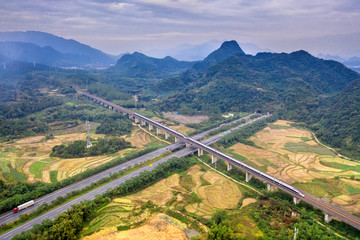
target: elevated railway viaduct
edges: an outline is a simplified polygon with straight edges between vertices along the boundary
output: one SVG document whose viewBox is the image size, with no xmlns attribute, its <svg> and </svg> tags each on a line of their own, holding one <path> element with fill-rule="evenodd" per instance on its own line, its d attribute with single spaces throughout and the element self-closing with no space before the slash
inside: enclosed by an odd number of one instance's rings
<svg viewBox="0 0 360 240">
<path fill-rule="evenodd" d="M 226 162 L 228 171 L 235 167 L 239 168 L 246 173 L 246 182 L 250 181 L 253 176 L 267 183 L 267 187 L 269 191 L 273 191 L 275 187 L 291 195 L 295 204 L 298 204 L 301 200 L 319 209 L 324 212 L 325 221 L 330 222 L 334 217 L 360 230 L 360 218 L 357 217 L 339 208 L 328 203 L 324 202 L 308 193 L 300 190 L 284 182 L 265 173 L 242 162 L 215 149 L 176 131 L 162 124 L 150 119 L 130 110 L 95 96 L 87 92 L 79 90 L 75 85 L 70 86 L 74 88 L 77 93 L 86 97 L 112 110 L 122 113 L 135 121 L 135 123 L 139 123 L 144 126 L 148 124 L 149 130 L 156 128 L 156 133 L 159 134 L 163 133 L 167 139 L 171 135 L 175 137 L 175 142 L 183 141 L 187 147 L 192 147 L 197 150 L 199 156 L 203 155 L 204 151 L 211 154 L 212 162 L 213 163 L 220 159 Z M 268 113 L 262 117 L 267 117 L 272 114 Z"/>
</svg>

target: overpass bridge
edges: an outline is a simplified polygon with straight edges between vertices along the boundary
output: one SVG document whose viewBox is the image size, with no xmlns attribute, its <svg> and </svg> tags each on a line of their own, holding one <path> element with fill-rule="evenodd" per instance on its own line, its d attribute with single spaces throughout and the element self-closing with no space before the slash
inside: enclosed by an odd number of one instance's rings
<svg viewBox="0 0 360 240">
<path fill-rule="evenodd" d="M 269 191 L 273 191 L 275 187 L 293 196 L 294 204 L 298 204 L 302 200 L 319 209 L 324 212 L 325 221 L 330 222 L 334 216 L 335 217 L 344 222 L 360 230 L 360 218 L 357 217 L 337 207 L 325 202 L 278 179 L 238 160 L 219 151 L 196 140 L 178 132 L 164 125 L 139 114 L 93 95 L 87 92 L 79 90 L 75 85 L 70 86 L 74 88 L 77 93 L 87 97 L 91 100 L 111 109 L 122 113 L 129 116 L 130 119 L 134 119 L 135 123 L 141 123 L 144 127 L 147 123 L 149 130 L 156 128 L 156 134 L 164 133 L 166 139 L 171 135 L 175 137 L 175 142 L 184 141 L 187 147 L 193 147 L 195 152 L 197 150 L 199 156 L 203 155 L 204 151 L 211 154 L 212 163 L 215 163 L 219 158 L 227 163 L 227 170 L 231 170 L 233 166 L 242 169 L 246 174 L 246 182 L 250 181 L 253 176 L 267 183 L 267 188 Z M 261 117 L 267 117 L 271 116 L 271 112 Z"/>
</svg>

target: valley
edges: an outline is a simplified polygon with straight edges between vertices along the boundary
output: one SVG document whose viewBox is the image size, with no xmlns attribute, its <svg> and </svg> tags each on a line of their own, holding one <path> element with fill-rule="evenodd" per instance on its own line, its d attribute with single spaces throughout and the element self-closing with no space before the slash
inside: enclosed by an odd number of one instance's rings
<svg viewBox="0 0 360 240">
<path fill-rule="evenodd" d="M 117 59 L 72 41 L 78 48 L 87 49 L 81 57 L 98 56 L 104 59 L 99 62 L 93 57 L 85 64 L 77 59 L 82 68 L 67 67 L 68 55 L 54 45 L 49 48 L 20 43 L 2 43 L 0 48 L 31 49 L 40 64 L 30 63 L 24 55 L 16 56 L 27 62 L 14 61 L 4 58 L 6 62 L 0 70 L 1 95 L 0 116 L 0 150 L 1 210 L 4 212 L 35 197 L 34 209 L 39 208 L 43 211 L 29 217 L 33 209 L 25 209 L 22 215 L 16 216 L 9 212 L 3 215 L 1 221 L 7 223 L 16 219 L 14 228 L 0 238 L 31 229 L 34 223 L 41 224 L 42 217 L 52 219 L 13 239 L 52 239 L 57 233 L 58 239 L 97 239 L 118 238 L 146 239 L 159 238 L 166 239 L 211 238 L 212 234 L 225 234 L 230 239 L 287 239 L 293 236 L 297 227 L 301 229 L 299 239 L 309 239 L 305 234 L 322 235 L 323 239 L 356 238 L 358 231 L 343 222 L 358 224 L 356 217 L 338 211 L 331 203 L 359 217 L 360 212 L 359 161 L 359 75 L 337 62 L 320 59 L 302 50 L 290 53 L 259 53 L 253 56 L 245 53 L 235 41 L 227 41 L 201 61 L 193 62 L 179 61 L 170 57 L 158 59 L 137 52 L 122 55 Z M 89 136 L 94 144 L 86 149 L 86 121 L 90 121 Z M 114 64 L 104 69 L 89 69 L 107 63 Z M 53 59 L 42 58 L 45 52 L 54 53 Z M 247 115 L 247 117 L 233 125 L 225 125 Z M 321 202 L 327 209 L 311 207 Z M 245 163 L 269 175 L 247 168 Z M 117 148 L 110 144 L 111 139 L 117 139 Z M 0 227 L 3 234 L 6 230 L 6 224 Z M 223 156 L 221 151 L 233 157 Z"/>
</svg>

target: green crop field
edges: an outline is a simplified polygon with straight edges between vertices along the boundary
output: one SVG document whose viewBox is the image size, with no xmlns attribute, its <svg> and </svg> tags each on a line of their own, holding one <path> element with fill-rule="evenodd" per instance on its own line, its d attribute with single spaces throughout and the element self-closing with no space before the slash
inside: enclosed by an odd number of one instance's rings
<svg viewBox="0 0 360 240">
<path fill-rule="evenodd" d="M 287 142 L 284 146 L 284 149 L 294 153 L 303 152 L 311 152 L 316 153 L 320 155 L 328 155 L 335 156 L 335 154 L 330 150 L 320 145 L 310 145 L 304 142 L 295 143 L 291 142 Z"/>
<path fill-rule="evenodd" d="M 30 167 L 30 172 L 34 174 L 35 176 L 35 178 L 41 178 L 42 174 L 42 168 L 48 163 L 38 161 L 38 162 L 33 163 Z"/>
</svg>

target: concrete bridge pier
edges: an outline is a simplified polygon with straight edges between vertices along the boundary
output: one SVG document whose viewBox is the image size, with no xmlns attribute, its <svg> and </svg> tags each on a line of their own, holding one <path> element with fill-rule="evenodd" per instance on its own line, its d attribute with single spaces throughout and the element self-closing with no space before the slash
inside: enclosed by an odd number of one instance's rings
<svg viewBox="0 0 360 240">
<path fill-rule="evenodd" d="M 274 190 L 274 186 L 268 183 L 267 185 L 267 189 L 269 192 L 273 192 Z"/>
<path fill-rule="evenodd" d="M 133 119 L 133 115 L 129 114 L 129 119 Z"/>
<path fill-rule="evenodd" d="M 165 139 L 167 139 L 171 136 L 170 135 L 169 133 L 165 131 Z"/>
<path fill-rule="evenodd" d="M 175 143 L 180 141 L 179 138 L 175 137 Z"/>
<path fill-rule="evenodd" d="M 203 149 L 199 148 L 198 149 L 198 156 L 202 156 L 203 154 Z"/>
<path fill-rule="evenodd" d="M 250 173 L 246 172 L 246 177 L 245 175 L 246 179 L 245 178 L 246 182 L 248 182 L 252 179 L 252 175 Z"/>
<path fill-rule="evenodd" d="M 300 203 L 300 199 L 299 198 L 293 197 L 293 201 L 295 205 L 299 204 Z"/>
<path fill-rule="evenodd" d="M 161 129 L 157 128 L 156 129 L 156 133 L 157 135 L 161 134 Z"/>
<path fill-rule="evenodd" d="M 112 110 L 113 108 L 113 107 L 109 105 L 109 109 Z"/>
<path fill-rule="evenodd" d="M 139 118 L 135 117 L 135 123 L 138 123 L 139 122 Z"/>
<path fill-rule="evenodd" d="M 149 131 L 153 130 L 153 125 L 149 124 Z"/>
<path fill-rule="evenodd" d="M 122 112 L 123 116 L 127 115 L 126 114 L 126 112 Z M 120 111 L 120 110 L 119 109 L 119 111 Z"/>
<path fill-rule="evenodd" d="M 326 213 L 325 212 L 324 219 L 326 223 L 329 223 L 332 219 L 333 217 L 330 215 Z"/>
<path fill-rule="evenodd" d="M 147 123 L 143 120 L 141 120 L 141 126 L 145 126 L 146 124 Z"/>
<path fill-rule="evenodd" d="M 227 171 L 230 171 L 232 169 L 232 165 L 228 162 L 226 162 L 227 167 Z"/>
<path fill-rule="evenodd" d="M 217 162 L 217 157 L 213 155 L 211 155 L 211 158 L 212 162 L 211 163 L 213 164 Z"/>
<path fill-rule="evenodd" d="M 185 143 L 186 145 L 186 147 L 189 147 L 193 145 L 187 142 Z"/>
</svg>

